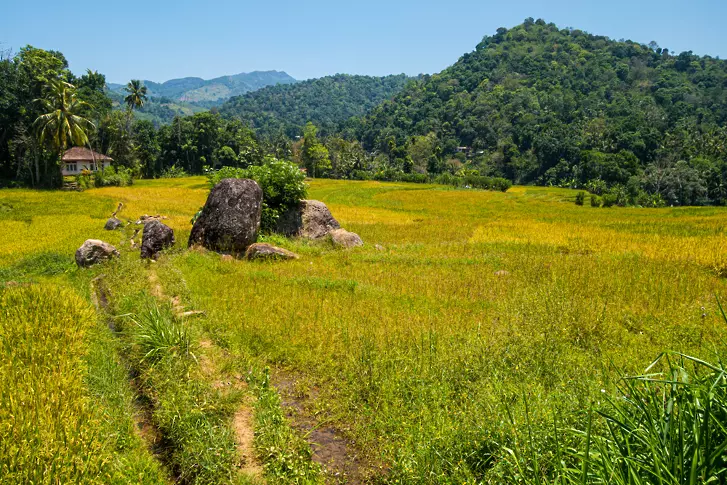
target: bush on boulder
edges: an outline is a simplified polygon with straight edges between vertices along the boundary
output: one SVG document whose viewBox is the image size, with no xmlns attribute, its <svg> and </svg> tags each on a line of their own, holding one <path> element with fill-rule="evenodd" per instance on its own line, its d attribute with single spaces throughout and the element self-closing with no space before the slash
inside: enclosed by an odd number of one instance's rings
<svg viewBox="0 0 727 485">
<path fill-rule="evenodd" d="M 214 186 L 222 180 L 228 178 L 243 179 L 247 178 L 256 181 L 263 191 L 263 198 L 261 218 L 261 229 L 265 232 L 274 232 L 279 217 L 289 208 L 294 207 L 306 196 L 307 188 L 304 182 L 305 174 L 301 172 L 295 164 L 284 160 L 279 160 L 273 157 L 266 157 L 262 165 L 255 165 L 245 168 L 224 167 L 219 170 L 210 173 L 208 177 L 210 185 Z"/>
</svg>

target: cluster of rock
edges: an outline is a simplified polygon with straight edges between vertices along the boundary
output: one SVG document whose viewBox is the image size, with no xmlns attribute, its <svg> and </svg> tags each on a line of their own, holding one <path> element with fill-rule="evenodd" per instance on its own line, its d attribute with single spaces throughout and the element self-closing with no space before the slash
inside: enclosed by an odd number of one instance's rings
<svg viewBox="0 0 727 485">
<path fill-rule="evenodd" d="M 238 257 L 243 256 L 249 260 L 274 260 L 297 259 L 298 255 L 285 249 L 265 243 L 256 243 L 259 232 L 262 212 L 263 192 L 255 181 L 247 179 L 223 179 L 212 189 L 202 210 L 194 223 L 188 242 L 189 247 L 200 246 L 213 251 Z M 297 207 L 290 208 L 279 219 L 276 231 L 282 235 L 317 240 L 328 238 L 335 247 L 350 248 L 364 245 L 362 239 L 356 234 L 343 229 L 323 202 L 312 200 L 302 200 Z M 148 216 L 144 215 L 135 223 L 144 225 L 141 248 L 141 257 L 145 259 L 156 259 L 162 250 L 171 246 L 175 243 L 174 231 L 162 222 L 163 216 Z M 79 266 L 86 267 L 119 255 L 118 250 L 104 241 L 89 239 L 76 251 L 76 260 Z M 123 226 L 122 221 L 116 218 L 116 211 L 107 222 L 104 229 L 115 230 Z"/>
<path fill-rule="evenodd" d="M 156 259 L 162 250 L 172 246 L 175 242 L 174 231 L 160 221 L 167 218 L 160 216 L 144 216 L 138 219 L 137 224 L 143 224 L 141 250 L 140 254 L 142 259 Z M 118 250 L 109 243 L 95 239 L 87 239 L 76 252 L 75 257 L 77 265 L 81 267 L 88 267 L 120 256 Z M 120 203 L 118 208 L 106 222 L 104 229 L 112 231 L 120 228 L 125 224 L 115 216 L 122 206 Z M 132 247 L 137 247 L 134 239 L 138 233 L 138 228 L 130 240 Z"/>
</svg>

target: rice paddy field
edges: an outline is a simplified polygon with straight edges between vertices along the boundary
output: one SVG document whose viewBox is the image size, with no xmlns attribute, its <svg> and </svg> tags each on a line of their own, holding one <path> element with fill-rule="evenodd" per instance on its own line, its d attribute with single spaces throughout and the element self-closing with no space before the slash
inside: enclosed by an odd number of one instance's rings
<svg viewBox="0 0 727 485">
<path fill-rule="evenodd" d="M 575 205 L 575 190 L 515 186 L 506 193 L 453 189 L 431 185 L 321 180 L 310 181 L 309 198 L 324 201 L 344 228 L 360 234 L 366 245 L 352 250 L 335 249 L 331 244 L 266 236 L 261 238 L 300 254 L 299 260 L 262 263 L 223 259 L 216 253 L 186 249 L 191 217 L 203 205 L 209 191 L 205 178 L 138 181 L 133 187 L 94 189 L 80 193 L 0 190 L 0 483 L 506 483 L 524 480 L 512 457 L 527 442 L 534 476 L 558 461 L 558 450 L 577 438 L 558 437 L 554 429 L 584 426 L 590 410 L 601 406 L 623 376 L 642 373 L 660 352 L 671 350 L 709 359 L 722 352 L 725 329 L 717 300 L 727 297 L 727 210 L 720 208 L 597 208 Z M 164 215 L 178 242 L 156 262 L 141 261 L 129 242 L 139 215 Z M 73 252 L 88 238 L 103 239 L 119 248 L 121 259 L 89 269 L 77 269 Z M 103 225 L 120 201 L 124 206 L 118 217 L 132 223 L 120 231 L 104 232 Z"/>
</svg>

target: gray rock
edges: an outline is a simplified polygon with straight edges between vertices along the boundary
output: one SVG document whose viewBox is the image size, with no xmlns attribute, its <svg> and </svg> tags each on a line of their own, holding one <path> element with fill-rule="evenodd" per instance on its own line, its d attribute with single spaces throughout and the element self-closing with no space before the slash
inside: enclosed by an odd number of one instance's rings
<svg viewBox="0 0 727 485">
<path fill-rule="evenodd" d="M 276 247 L 266 243 L 256 243 L 249 246 L 245 254 L 245 258 L 249 260 L 281 260 L 298 259 L 298 255 L 292 252 L 282 248 Z"/>
<path fill-rule="evenodd" d="M 119 257 L 119 253 L 115 247 L 101 240 L 90 239 L 85 241 L 81 247 L 76 251 L 75 256 L 76 263 L 80 267 L 88 267 L 106 260 L 109 260 L 115 257 Z"/>
<path fill-rule="evenodd" d="M 356 233 L 350 232 L 344 229 L 336 229 L 329 232 L 329 234 L 334 245 L 348 249 L 351 248 L 361 246 L 364 244 L 362 240 Z"/>
<path fill-rule="evenodd" d="M 109 230 L 110 231 L 115 230 L 121 226 L 123 225 L 122 221 L 114 217 L 110 217 L 107 221 L 104 227 L 105 230 Z"/>
<path fill-rule="evenodd" d="M 236 254 L 243 254 L 247 247 L 256 241 L 260 227 L 263 194 L 261 189 L 255 181 L 247 179 L 224 179 L 213 188 L 203 208 L 192 229 L 189 240 L 189 246 L 197 244 L 211 250 Z"/>
<path fill-rule="evenodd" d="M 340 228 L 340 225 L 332 215 L 326 205 L 322 202 L 314 200 L 302 200 L 298 207 L 293 208 L 286 211 L 282 214 L 278 221 L 276 232 L 288 236 L 298 236 L 313 239 L 318 239 L 324 237 L 331 231 Z"/>
<path fill-rule="evenodd" d="M 175 241 L 174 232 L 173 230 L 158 220 L 151 220 L 145 224 L 142 235 L 141 258 L 146 259 L 156 259 L 160 251 L 173 245 Z"/>
</svg>

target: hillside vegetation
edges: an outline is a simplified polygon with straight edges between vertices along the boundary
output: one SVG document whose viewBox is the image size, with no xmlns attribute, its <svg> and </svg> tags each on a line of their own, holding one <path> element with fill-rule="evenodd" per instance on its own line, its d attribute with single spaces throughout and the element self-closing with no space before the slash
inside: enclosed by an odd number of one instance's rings
<svg viewBox="0 0 727 485">
<path fill-rule="evenodd" d="M 403 74 L 380 77 L 339 74 L 301 82 L 291 85 L 271 86 L 249 94 L 231 99 L 220 108 L 220 112 L 223 116 L 238 119 L 247 122 L 262 135 L 267 136 L 283 133 L 291 138 L 302 135 L 305 124 L 310 121 L 317 125 L 326 133 L 331 134 L 337 131 L 342 123 L 353 117 L 362 116 L 370 109 L 399 92 L 412 79 Z"/>
<path fill-rule="evenodd" d="M 413 137 L 435 137 L 429 153 L 451 159 L 457 147 L 472 148 L 459 160 L 484 173 L 504 176 L 516 182 L 573 186 L 590 182 L 607 186 L 622 185 L 632 191 L 643 190 L 661 196 L 671 204 L 723 203 L 727 160 L 727 61 L 685 52 L 676 55 L 653 43 L 648 46 L 628 41 L 619 41 L 530 19 L 513 29 L 500 28 L 494 36 L 486 36 L 478 46 L 444 71 L 411 83 L 392 100 L 382 103 L 363 119 L 352 123 L 345 132 L 363 142 L 365 149 L 391 153 L 401 152 L 399 164 L 412 155 Z M 681 193 L 670 193 L 663 185 L 688 187 Z"/>
</svg>

